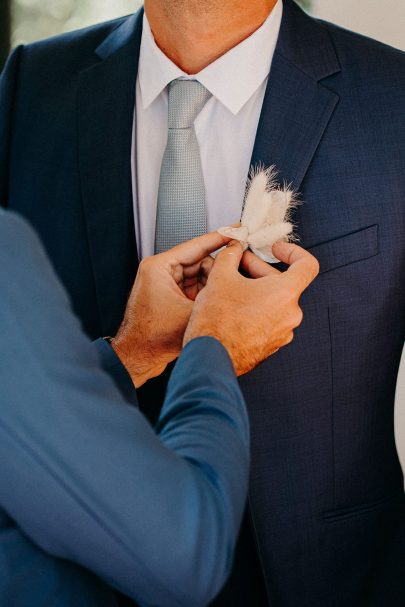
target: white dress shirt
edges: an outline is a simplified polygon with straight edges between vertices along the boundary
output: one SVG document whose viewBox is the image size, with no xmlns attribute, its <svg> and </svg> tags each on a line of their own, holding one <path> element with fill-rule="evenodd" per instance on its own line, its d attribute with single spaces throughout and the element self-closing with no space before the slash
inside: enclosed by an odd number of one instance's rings
<svg viewBox="0 0 405 607">
<path fill-rule="evenodd" d="M 133 195 L 136 236 L 139 259 L 154 254 L 154 245 L 157 203 L 161 165 L 168 134 L 168 96 L 167 85 L 176 78 L 196 79 L 208 89 L 212 95 L 195 121 L 194 125 L 199 146 L 206 193 L 207 218 L 209 231 L 240 221 L 245 188 L 258 124 L 268 77 L 278 37 L 283 9 L 282 0 L 278 1 L 265 22 L 249 37 L 195 75 L 187 75 L 166 56 L 156 44 L 147 19 L 144 15 L 136 91 L 136 107 L 134 115 L 132 154 Z"/>
</svg>

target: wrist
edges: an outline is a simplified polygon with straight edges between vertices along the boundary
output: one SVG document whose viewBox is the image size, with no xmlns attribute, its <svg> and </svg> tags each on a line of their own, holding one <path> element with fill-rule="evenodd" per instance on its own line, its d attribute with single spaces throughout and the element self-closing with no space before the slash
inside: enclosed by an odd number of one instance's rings
<svg viewBox="0 0 405 607">
<path fill-rule="evenodd" d="M 143 353 L 133 344 L 131 345 L 124 341 L 118 338 L 110 338 L 109 343 L 126 369 L 131 378 L 133 383 L 136 388 L 140 387 L 153 376 L 152 368 L 152 364 L 148 364 L 148 360 L 146 356 L 142 356 Z"/>
<path fill-rule="evenodd" d="M 215 339 L 223 345 L 226 345 L 222 342 L 224 341 L 219 330 L 217 330 L 214 326 L 210 325 L 205 325 L 203 324 L 198 326 L 190 325 L 190 327 L 186 330 L 183 341 L 183 348 L 189 343 L 193 340 L 204 337 L 210 337 Z"/>
<path fill-rule="evenodd" d="M 197 323 L 191 319 L 184 336 L 183 343 L 183 349 L 192 341 L 199 338 L 208 337 L 217 340 L 227 352 L 233 364 L 236 373 L 236 366 L 234 360 L 234 345 L 232 341 L 224 330 L 224 327 L 220 321 L 219 317 L 209 323 L 201 314 L 200 317 L 196 319 Z"/>
</svg>

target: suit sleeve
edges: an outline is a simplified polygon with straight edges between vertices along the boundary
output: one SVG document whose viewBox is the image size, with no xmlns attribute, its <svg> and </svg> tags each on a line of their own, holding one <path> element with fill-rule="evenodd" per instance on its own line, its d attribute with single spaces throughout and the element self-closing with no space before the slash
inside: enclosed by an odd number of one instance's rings
<svg viewBox="0 0 405 607">
<path fill-rule="evenodd" d="M 98 352 L 99 360 L 101 368 L 111 376 L 116 386 L 124 398 L 131 404 L 137 407 L 138 403 L 137 395 L 131 378 L 112 347 L 103 339 L 99 338 L 93 342 L 94 346 Z"/>
<path fill-rule="evenodd" d="M 11 53 L 4 69 L 0 75 L 0 206 L 7 206 L 8 198 L 8 183 L 9 161 L 13 115 L 13 106 L 17 81 L 18 68 L 19 64 L 22 47 L 20 46 Z"/>
<path fill-rule="evenodd" d="M 208 603 L 220 589 L 230 569 L 234 545 L 246 497 L 249 461 L 248 421 L 245 406 L 227 353 L 217 340 L 203 337 L 188 344 L 174 370 L 157 430 L 159 437 L 136 408 L 129 404 L 110 377 L 101 369 L 96 349 L 84 336 L 63 291 L 31 230 L 14 215 L 0 211 L 0 330 L 2 338 L 0 353 L 0 506 L 39 547 L 51 554 L 81 564 L 143 605 L 199 607 Z"/>
</svg>

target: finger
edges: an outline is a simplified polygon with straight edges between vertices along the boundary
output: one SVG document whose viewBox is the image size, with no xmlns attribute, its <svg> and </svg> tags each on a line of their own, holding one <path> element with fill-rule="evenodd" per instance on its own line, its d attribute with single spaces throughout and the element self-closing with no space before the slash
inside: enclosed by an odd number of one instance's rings
<svg viewBox="0 0 405 607">
<path fill-rule="evenodd" d="M 209 275 L 215 261 L 209 256 L 204 259 L 203 261 L 193 265 L 184 267 L 179 264 L 177 264 L 176 268 L 181 268 L 182 272 L 178 276 L 176 280 L 176 274 L 173 275 L 178 285 L 185 295 L 190 299 L 194 301 L 199 292 L 203 289 L 207 282 Z"/>
<path fill-rule="evenodd" d="M 290 266 L 284 274 L 285 279 L 291 281 L 296 287 L 298 292 L 302 293 L 315 278 L 319 272 L 319 264 L 316 258 L 303 248 L 293 243 L 280 242 L 273 245 L 273 253 L 277 258 Z"/>
<path fill-rule="evenodd" d="M 237 272 L 244 252 L 242 244 L 239 241 L 233 240 L 216 256 L 213 267 L 211 270 L 210 277 L 219 275 L 224 273 L 228 273 L 233 270 Z"/>
<path fill-rule="evenodd" d="M 207 280 L 215 262 L 213 258 L 212 257 L 208 257 L 203 260 L 200 267 L 199 280 L 204 286 L 206 284 Z"/>
<path fill-rule="evenodd" d="M 281 274 L 281 272 L 275 268 L 271 266 L 262 260 L 256 255 L 250 251 L 246 251 L 242 258 L 241 264 L 241 268 L 252 278 L 258 278 L 270 275 L 274 275 Z"/>
<path fill-rule="evenodd" d="M 204 259 L 201 263 L 186 268 L 182 278 L 179 282 L 179 284 L 182 288 L 199 283 L 205 285 L 215 261 L 210 257 Z M 192 267 L 193 271 L 190 270 Z"/>
<path fill-rule="evenodd" d="M 221 247 L 225 245 L 230 241 L 229 237 L 223 236 L 216 232 L 212 232 L 180 244 L 166 252 L 162 254 L 167 257 L 172 263 L 179 263 L 183 265 L 189 265 L 197 263 Z"/>
<path fill-rule="evenodd" d="M 189 265 L 183 268 L 183 275 L 185 279 L 199 277 L 197 276 L 203 275 L 208 276 L 214 263 L 214 259 L 210 256 L 203 258 L 203 260 L 191 265 Z"/>
</svg>

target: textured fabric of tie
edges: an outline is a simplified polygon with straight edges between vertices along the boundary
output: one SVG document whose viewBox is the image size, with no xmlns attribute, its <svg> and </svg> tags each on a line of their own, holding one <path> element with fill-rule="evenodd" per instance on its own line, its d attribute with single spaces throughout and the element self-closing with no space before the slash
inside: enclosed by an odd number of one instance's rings
<svg viewBox="0 0 405 607">
<path fill-rule="evenodd" d="M 198 143 L 194 127 L 194 122 L 211 95 L 204 86 L 195 80 L 174 80 L 169 86 L 168 142 L 164 153 L 161 170 L 158 197 L 155 238 L 155 253 L 163 252 L 180 243 L 203 234 L 207 232 L 207 217 L 205 199 L 205 189 Z"/>
</svg>

